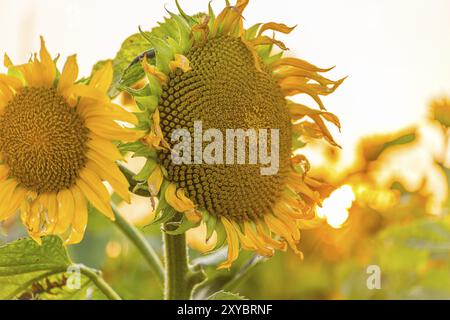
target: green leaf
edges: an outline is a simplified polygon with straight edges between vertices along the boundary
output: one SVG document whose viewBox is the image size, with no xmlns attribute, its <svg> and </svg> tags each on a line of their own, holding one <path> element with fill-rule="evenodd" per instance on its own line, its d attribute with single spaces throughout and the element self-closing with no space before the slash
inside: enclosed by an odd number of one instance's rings
<svg viewBox="0 0 450 320">
<path fill-rule="evenodd" d="M 207 300 L 249 300 L 244 297 L 243 297 L 238 294 L 222 291 L 218 291 L 207 298 Z"/>
<path fill-rule="evenodd" d="M 416 140 L 416 135 L 415 133 L 411 133 L 399 137 L 384 144 L 382 149 L 383 151 L 390 147 L 398 145 L 402 145 L 410 143 Z"/>
<path fill-rule="evenodd" d="M 105 296 L 98 290 L 90 279 L 81 273 L 74 274 L 80 268 L 73 264 L 69 257 L 61 239 L 55 236 L 50 236 L 42 239 L 42 245 L 37 244 L 36 242 L 29 238 L 22 239 L 5 245 L 0 247 L 0 299 L 105 299 Z M 67 284 L 75 284 L 79 278 L 79 286 L 75 289 Z"/>
<path fill-rule="evenodd" d="M 416 130 L 414 128 L 404 131 L 393 134 L 385 135 L 377 137 L 369 138 L 367 141 L 363 140 L 362 145 L 362 150 L 364 158 L 368 161 L 374 161 L 378 159 L 386 150 L 411 143 L 416 140 Z"/>
<path fill-rule="evenodd" d="M 147 40 L 143 37 L 141 33 L 136 33 L 127 38 L 122 44 L 120 49 L 113 60 L 114 75 L 113 78 L 113 87 L 122 79 L 121 84 L 125 86 L 131 85 L 144 77 L 144 72 L 138 63 L 130 67 L 130 65 L 138 56 L 152 48 Z M 114 88 L 114 92 L 110 92 L 113 96 L 118 93 Z"/>
</svg>

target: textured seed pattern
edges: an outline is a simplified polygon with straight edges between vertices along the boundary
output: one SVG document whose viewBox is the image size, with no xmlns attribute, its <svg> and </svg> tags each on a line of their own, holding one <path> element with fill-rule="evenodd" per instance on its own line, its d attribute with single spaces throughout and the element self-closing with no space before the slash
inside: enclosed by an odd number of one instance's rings
<svg viewBox="0 0 450 320">
<path fill-rule="evenodd" d="M 225 165 L 208 165 L 204 164 L 180 165 L 173 164 L 169 152 L 161 153 L 160 161 L 167 170 L 170 180 L 186 190 L 187 196 L 200 207 L 217 216 L 224 216 L 236 221 L 245 220 L 253 220 L 269 212 L 282 191 L 288 170 L 291 144 L 291 134 L 290 119 L 286 109 L 286 102 L 277 84 L 267 72 L 261 72 L 256 69 L 253 56 L 246 46 L 239 39 L 230 37 L 218 37 L 196 45 L 187 54 L 192 70 L 184 73 L 180 69 L 171 74 L 168 83 L 163 89 L 162 97 L 159 108 L 161 117 L 161 125 L 165 138 L 170 143 L 171 133 L 174 129 L 185 128 L 189 130 L 194 138 L 194 121 L 202 120 L 203 131 L 212 128 L 220 129 L 225 139 L 226 129 L 280 129 L 280 169 L 277 175 L 263 177 L 260 172 L 261 165 Z M 246 151 L 248 160 L 248 147 Z"/>
<path fill-rule="evenodd" d="M 83 168 L 86 162 L 86 155 L 88 135 L 88 130 L 74 108 L 70 107 L 54 88 L 23 88 L 5 108 L 4 115 L 0 115 L 0 150 L 5 162 L 9 166 L 11 175 L 24 187 L 38 193 L 55 192 L 73 186 L 78 176 L 79 171 Z"/>
</svg>

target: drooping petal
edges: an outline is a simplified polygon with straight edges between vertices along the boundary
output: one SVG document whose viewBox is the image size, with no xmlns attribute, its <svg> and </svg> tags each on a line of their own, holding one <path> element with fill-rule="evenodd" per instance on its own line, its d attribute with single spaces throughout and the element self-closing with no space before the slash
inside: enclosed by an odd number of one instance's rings
<svg viewBox="0 0 450 320">
<path fill-rule="evenodd" d="M 286 240 L 291 248 L 294 252 L 295 253 L 301 257 L 303 257 L 303 256 L 302 252 L 298 250 L 296 243 L 292 236 L 292 235 L 286 225 L 271 214 L 268 214 L 264 216 L 264 220 L 267 225 L 272 231 L 281 236 Z"/>
<path fill-rule="evenodd" d="M 256 227 L 258 235 L 270 246 L 274 248 L 282 251 L 286 251 L 287 247 L 286 242 L 283 242 L 273 239 L 270 234 L 270 230 L 265 230 L 267 227 L 264 226 L 262 221 L 258 220 L 256 223 Z"/>
<path fill-rule="evenodd" d="M 149 191 L 152 196 L 157 196 L 159 192 L 164 178 L 163 173 L 160 166 L 158 164 L 150 175 L 148 179 L 148 185 Z"/>
<path fill-rule="evenodd" d="M 287 57 L 275 61 L 271 64 L 271 68 L 273 69 L 277 69 L 279 67 L 286 66 L 290 66 L 300 68 L 308 71 L 317 72 L 327 72 L 333 69 L 335 67 L 327 68 L 320 68 L 304 60 L 296 58 L 291 57 Z"/>
<path fill-rule="evenodd" d="M 217 269 L 229 269 L 234 261 L 238 258 L 239 250 L 239 240 L 235 229 L 231 223 L 227 218 L 223 217 L 221 217 L 221 221 L 225 229 L 227 237 L 228 249 L 227 260 L 219 265 Z"/>
<path fill-rule="evenodd" d="M 68 229 L 72 222 L 75 212 L 75 206 L 74 199 L 72 193 L 69 189 L 65 189 L 58 192 L 57 196 L 58 206 L 58 220 L 54 230 L 55 234 L 60 234 L 64 233 Z"/>
<path fill-rule="evenodd" d="M 253 242 L 257 249 L 258 254 L 263 255 L 261 256 L 269 257 L 273 256 L 273 250 L 269 249 L 265 244 L 263 240 L 258 236 L 251 225 L 248 221 L 244 221 L 244 231 L 246 236 Z"/>
<path fill-rule="evenodd" d="M 165 194 L 165 198 L 168 204 L 173 207 L 176 211 L 181 212 L 187 212 L 195 209 L 195 206 L 193 202 L 188 198 L 184 195 L 184 190 L 182 189 L 178 189 L 177 191 L 177 188 L 175 184 L 171 183 L 167 188 Z"/>
<path fill-rule="evenodd" d="M 260 35 L 264 33 L 265 31 L 270 30 L 277 31 L 282 33 L 287 34 L 291 33 L 296 27 L 297 26 L 292 27 L 288 27 L 287 25 L 279 23 L 271 22 L 270 22 L 262 25 L 258 33 L 258 35 Z"/>
<path fill-rule="evenodd" d="M 68 244 L 77 244 L 83 239 L 87 225 L 88 219 L 87 201 L 85 197 L 81 191 L 77 186 L 73 186 L 71 190 L 74 200 L 75 212 L 72 223 L 72 231 L 69 237 L 65 243 Z"/>
<path fill-rule="evenodd" d="M 175 60 L 170 62 L 169 65 L 169 66 L 173 73 L 176 69 L 181 69 L 184 73 L 192 69 L 190 68 L 189 64 L 189 60 L 183 55 L 179 54 L 175 54 Z"/>
</svg>

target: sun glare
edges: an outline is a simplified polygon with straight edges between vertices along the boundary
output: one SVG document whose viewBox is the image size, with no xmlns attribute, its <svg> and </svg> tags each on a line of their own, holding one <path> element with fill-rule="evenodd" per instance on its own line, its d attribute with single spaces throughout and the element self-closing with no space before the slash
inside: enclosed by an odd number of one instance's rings
<svg viewBox="0 0 450 320">
<path fill-rule="evenodd" d="M 317 208 L 317 214 L 320 219 L 325 219 L 330 226 L 337 229 L 342 227 L 347 220 L 349 216 L 349 210 L 352 206 L 355 196 L 351 186 L 347 185 L 343 185 L 332 193 L 329 198 L 325 199 L 322 206 Z"/>
</svg>

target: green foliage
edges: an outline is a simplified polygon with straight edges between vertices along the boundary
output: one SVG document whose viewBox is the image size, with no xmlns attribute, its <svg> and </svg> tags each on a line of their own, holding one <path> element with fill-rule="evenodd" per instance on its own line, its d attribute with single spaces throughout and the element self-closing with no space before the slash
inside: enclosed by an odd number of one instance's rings
<svg viewBox="0 0 450 320">
<path fill-rule="evenodd" d="M 402 145 L 410 143 L 416 140 L 416 133 L 410 133 L 405 135 L 404 135 L 387 142 L 382 146 L 382 149 L 380 153 L 393 146 Z"/>
<path fill-rule="evenodd" d="M 0 247 L 0 299 L 102 299 L 106 298 L 94 285 L 89 278 L 81 274 L 79 289 L 69 289 L 67 284 L 73 274 L 69 268 L 73 267 L 75 271 L 78 267 L 72 263 L 60 238 L 53 236 L 43 238 L 42 245 L 38 245 L 34 240 L 28 238 L 19 240 Z"/>
<path fill-rule="evenodd" d="M 114 75 L 113 78 L 113 84 L 118 84 L 120 81 L 123 86 L 129 86 L 133 84 L 144 77 L 144 73 L 138 62 L 132 66 L 129 65 L 139 56 L 151 49 L 151 46 L 141 33 L 136 33 L 127 38 L 122 44 L 120 49 L 113 60 Z M 115 95 L 119 92 L 113 90 L 112 94 Z"/>
<path fill-rule="evenodd" d="M 248 300 L 238 294 L 222 291 L 220 291 L 215 293 L 214 294 L 207 298 L 207 300 Z"/>
</svg>

